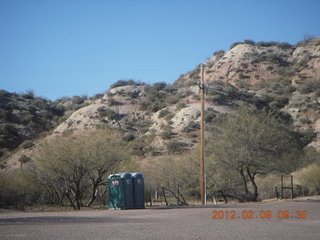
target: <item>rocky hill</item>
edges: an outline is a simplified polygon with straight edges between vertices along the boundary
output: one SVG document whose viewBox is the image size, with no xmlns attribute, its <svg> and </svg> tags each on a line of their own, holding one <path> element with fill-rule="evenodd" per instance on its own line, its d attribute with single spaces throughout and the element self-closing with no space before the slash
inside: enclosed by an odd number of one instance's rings
<svg viewBox="0 0 320 240">
<path fill-rule="evenodd" d="M 16 152 L 9 157 L 3 158 L 6 165 L 11 167 L 18 166 L 23 155 L 32 158 L 32 151 L 43 136 L 38 134 L 44 131 L 50 131 L 49 137 L 82 129 L 87 129 L 97 127 L 106 127 L 118 129 L 124 133 L 124 139 L 132 144 L 135 154 L 139 156 L 153 156 L 180 152 L 193 147 L 197 145 L 200 113 L 199 98 L 199 66 L 193 70 L 183 75 L 173 84 L 157 83 L 152 85 L 136 82 L 132 80 L 115 82 L 105 94 L 98 95 L 94 98 L 79 101 L 75 106 L 76 99 L 49 103 L 38 98 L 23 98 L 16 96 L 14 102 L 19 102 L 19 108 L 6 106 L 13 100 L 12 94 L 5 92 L 1 92 L 1 119 L 5 120 L 4 124 L 14 125 L 15 129 L 19 129 L 18 140 L 12 141 L 7 137 L 2 138 L 1 146 L 8 153 Z M 212 125 L 216 116 L 222 113 L 229 113 L 242 104 L 253 105 L 259 108 L 269 108 L 280 114 L 289 124 L 293 124 L 308 143 L 320 152 L 320 39 L 309 39 L 292 46 L 288 43 L 266 42 L 255 42 L 247 40 L 233 44 L 229 51 L 218 50 L 206 63 L 206 72 L 205 76 L 207 92 L 205 120 L 208 128 Z M 27 128 L 29 121 L 19 121 L 15 123 L 12 119 L 17 115 L 30 114 L 29 118 L 36 119 L 43 115 L 40 127 Z M 17 149 L 27 139 L 36 145 L 29 148 Z M 32 101 L 40 101 L 44 106 L 33 109 L 29 107 L 36 104 Z M 5 136 L 16 136 L 10 133 Z M 1 136 L 5 135 L 2 129 Z"/>
</svg>

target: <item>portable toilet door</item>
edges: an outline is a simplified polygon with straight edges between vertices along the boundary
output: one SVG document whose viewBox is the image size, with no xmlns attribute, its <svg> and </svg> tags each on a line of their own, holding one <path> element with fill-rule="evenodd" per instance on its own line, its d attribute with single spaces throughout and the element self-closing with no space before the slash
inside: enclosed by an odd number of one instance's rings
<svg viewBox="0 0 320 240">
<path fill-rule="evenodd" d="M 133 182 L 134 200 L 134 208 L 139 209 L 143 209 L 145 208 L 144 201 L 144 179 L 143 174 L 139 173 L 133 173 L 132 176 Z"/>
<path fill-rule="evenodd" d="M 122 209 L 124 206 L 124 192 L 122 188 L 121 179 L 121 175 L 119 174 L 113 174 L 115 175 L 110 175 L 108 179 L 109 195 L 109 209 Z"/>
<path fill-rule="evenodd" d="M 133 182 L 132 175 L 129 173 L 122 173 L 121 175 L 121 179 L 122 187 L 124 194 L 124 202 L 123 209 L 130 209 L 134 208 L 134 199 L 133 186 Z"/>
</svg>

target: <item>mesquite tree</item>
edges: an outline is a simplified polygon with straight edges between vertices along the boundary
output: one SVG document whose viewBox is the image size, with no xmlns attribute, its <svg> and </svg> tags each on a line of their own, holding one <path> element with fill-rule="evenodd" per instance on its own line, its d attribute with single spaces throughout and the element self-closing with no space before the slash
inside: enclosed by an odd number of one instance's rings
<svg viewBox="0 0 320 240">
<path fill-rule="evenodd" d="M 211 154 L 211 161 L 215 162 L 215 166 L 225 173 L 224 178 L 229 178 L 228 171 L 231 173 L 237 172 L 238 176 L 242 183 L 242 193 L 236 196 L 244 201 L 257 201 L 258 197 L 258 187 L 256 183 L 256 176 L 259 174 L 266 174 L 273 171 L 284 171 L 289 172 L 295 169 L 297 165 L 296 159 L 298 159 L 302 146 L 296 133 L 279 118 L 276 117 L 274 113 L 270 113 L 247 107 L 242 107 L 233 114 L 227 114 L 222 117 L 216 122 L 214 134 L 211 137 L 211 141 L 207 148 Z"/>
<path fill-rule="evenodd" d="M 40 146 L 36 155 L 35 160 L 40 179 L 45 186 L 45 188 L 57 193 L 56 195 L 68 197 L 67 198 L 74 209 L 79 209 L 84 205 L 82 201 L 87 200 L 86 206 L 90 206 L 96 198 L 96 192 L 99 186 L 106 184 L 108 175 L 117 168 L 118 164 L 122 161 L 128 159 L 128 149 L 127 145 L 119 134 L 108 130 L 98 129 L 100 130 L 89 130 L 76 133 L 66 136 L 55 137 L 47 141 Z M 49 179 L 52 181 L 47 181 Z"/>
</svg>

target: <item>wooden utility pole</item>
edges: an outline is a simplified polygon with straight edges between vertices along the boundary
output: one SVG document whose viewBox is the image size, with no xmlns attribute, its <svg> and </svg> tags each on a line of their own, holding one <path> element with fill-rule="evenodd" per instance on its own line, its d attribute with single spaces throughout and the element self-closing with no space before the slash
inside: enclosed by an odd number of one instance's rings
<svg viewBox="0 0 320 240">
<path fill-rule="evenodd" d="M 204 122 L 204 109 L 205 93 L 204 74 L 204 69 L 205 65 L 201 63 L 200 68 L 200 72 L 201 78 L 200 87 L 201 99 L 200 103 L 201 105 L 200 112 L 201 110 L 200 130 L 200 190 L 201 204 L 204 205 L 206 204 L 205 197 L 205 181 L 204 177 L 205 173 L 204 168 Z"/>
</svg>

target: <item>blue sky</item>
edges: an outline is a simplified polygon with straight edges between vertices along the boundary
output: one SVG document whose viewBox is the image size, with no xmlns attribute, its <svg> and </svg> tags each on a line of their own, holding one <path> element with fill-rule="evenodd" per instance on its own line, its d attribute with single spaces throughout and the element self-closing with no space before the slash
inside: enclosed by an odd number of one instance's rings
<svg viewBox="0 0 320 240">
<path fill-rule="evenodd" d="M 212 56 L 213 52 L 221 49 L 228 50 L 233 42 L 249 39 L 257 41 L 283 41 L 293 44 L 303 39 L 304 34 L 320 37 L 320 1 L 315 0 L 180 0 L 34 0 L 0 0 L 0 88 L 12 92 L 23 92 L 31 89 L 38 95 L 53 100 L 63 96 L 86 95 L 90 96 L 105 92 L 111 84 L 121 79 L 132 79 L 149 83 L 164 81 L 172 84 L 180 75 L 192 69 Z"/>
</svg>

